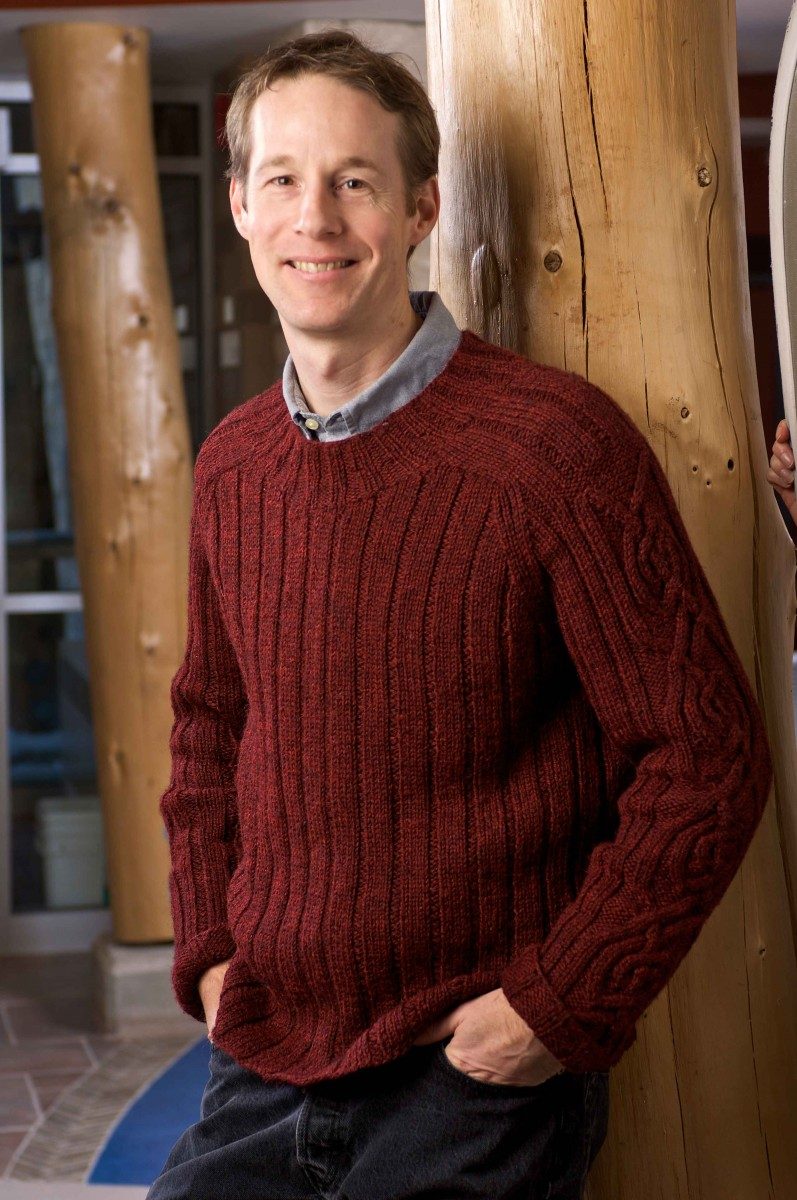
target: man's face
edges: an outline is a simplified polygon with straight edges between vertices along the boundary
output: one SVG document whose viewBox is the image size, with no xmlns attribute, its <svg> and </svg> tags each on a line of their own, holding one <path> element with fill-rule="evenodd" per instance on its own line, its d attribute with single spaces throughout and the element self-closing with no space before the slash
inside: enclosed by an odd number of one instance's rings
<svg viewBox="0 0 797 1200">
<path fill-rule="evenodd" d="M 439 196 L 435 179 L 424 184 L 415 213 L 408 215 L 406 188 L 397 148 L 398 116 L 383 109 L 370 95 L 335 80 L 314 74 L 292 79 L 281 79 L 257 99 L 251 113 L 251 152 L 245 194 L 236 179 L 230 183 L 230 202 L 237 229 L 248 241 L 257 280 L 279 313 L 286 335 L 291 328 L 312 335 L 356 335 L 374 323 L 375 312 L 385 317 L 407 303 L 406 250 L 424 239 L 437 219 Z"/>
</svg>

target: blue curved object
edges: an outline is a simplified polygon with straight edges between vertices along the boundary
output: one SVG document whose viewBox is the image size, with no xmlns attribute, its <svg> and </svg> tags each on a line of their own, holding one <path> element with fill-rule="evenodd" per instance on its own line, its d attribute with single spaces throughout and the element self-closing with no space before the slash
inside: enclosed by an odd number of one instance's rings
<svg viewBox="0 0 797 1200">
<path fill-rule="evenodd" d="M 173 1145 L 184 1130 L 199 1119 L 201 1095 L 209 1078 L 209 1041 L 204 1037 L 186 1051 L 161 1074 L 150 1085 L 123 1114 L 109 1135 L 86 1182 L 93 1184 L 149 1185 L 158 1176 Z"/>
</svg>

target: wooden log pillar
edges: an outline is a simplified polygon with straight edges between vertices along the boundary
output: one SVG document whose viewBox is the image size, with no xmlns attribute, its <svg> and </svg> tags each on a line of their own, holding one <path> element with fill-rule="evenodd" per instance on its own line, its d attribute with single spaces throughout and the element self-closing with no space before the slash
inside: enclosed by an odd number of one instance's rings
<svg viewBox="0 0 797 1200">
<path fill-rule="evenodd" d="M 144 30 L 108 24 L 58 23 L 30 26 L 22 32 L 33 90 L 36 138 L 42 173 L 45 224 L 52 275 L 53 312 L 67 415 L 70 477 L 77 554 L 83 597 L 98 778 L 103 807 L 114 937 L 131 944 L 172 938 L 167 886 L 170 857 L 157 802 L 169 779 L 170 682 L 184 652 L 192 462 L 189 431 L 167 269 L 153 137 L 148 62 L 148 34 Z"/>
<path fill-rule="evenodd" d="M 775 758 L 776 788 L 742 869 L 676 974 L 639 1023 L 637 1043 L 612 1071 L 610 1134 L 590 1177 L 590 1200 L 790 1200 L 797 1195 L 797 970 L 788 884 L 797 877 L 797 770 L 789 676 L 794 620 L 794 552 L 765 476 L 767 463 L 754 368 L 742 201 L 734 6 L 715 0 L 632 0 L 426 0 L 430 91 L 442 130 L 442 215 L 432 247 L 432 281 L 461 323 L 538 361 L 576 371 L 602 387 L 630 414 L 657 454 L 764 710 Z M 578 455 L 578 429 L 562 429 L 562 445 Z"/>
</svg>

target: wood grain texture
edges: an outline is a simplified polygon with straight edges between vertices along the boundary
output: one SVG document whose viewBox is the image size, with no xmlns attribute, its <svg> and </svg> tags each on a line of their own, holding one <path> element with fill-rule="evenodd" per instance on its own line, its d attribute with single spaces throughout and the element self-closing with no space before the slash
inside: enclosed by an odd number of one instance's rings
<svg viewBox="0 0 797 1200">
<path fill-rule="evenodd" d="M 41 164 L 45 222 L 53 281 L 53 310 L 68 423 L 69 460 L 77 552 L 83 593 L 97 767 L 104 814 L 114 936 L 123 943 L 168 940 L 172 935 L 167 888 L 169 856 L 157 800 L 169 781 L 170 682 L 184 652 L 187 606 L 188 535 L 192 471 L 190 440 L 168 275 L 151 122 L 147 32 L 118 25 L 54 23 L 29 27 L 23 34 L 33 90 L 37 146 Z"/>
<path fill-rule="evenodd" d="M 776 789 L 741 870 L 679 970 L 641 1020 L 637 1043 L 613 1071 L 611 1132 L 590 1177 L 590 1200 L 789 1200 L 797 1194 L 797 977 L 793 928 L 797 874 L 797 764 L 791 696 L 791 651 L 794 627 L 794 550 L 765 477 L 767 462 L 756 383 L 744 237 L 734 7 L 715 1 L 662 5 L 645 0 L 426 0 L 429 80 L 443 139 L 440 178 L 443 211 L 432 244 L 432 281 L 461 324 L 537 360 L 581 373 L 612 395 L 632 417 L 657 454 L 765 713 L 775 762 Z M 563 444 L 579 452 L 578 429 L 562 429 Z"/>
</svg>

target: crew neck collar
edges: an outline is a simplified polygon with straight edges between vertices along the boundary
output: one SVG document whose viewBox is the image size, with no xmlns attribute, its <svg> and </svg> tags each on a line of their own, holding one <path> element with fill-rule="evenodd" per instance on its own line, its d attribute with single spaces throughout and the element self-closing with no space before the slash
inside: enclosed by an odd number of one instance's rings
<svg viewBox="0 0 797 1200">
<path fill-rule="evenodd" d="M 260 396 L 255 443 L 268 446 L 272 477 L 282 479 L 286 488 L 306 491 L 308 500 L 318 503 L 339 499 L 343 492 L 349 495 L 371 493 L 410 475 L 422 476 L 441 455 L 454 434 L 461 433 L 463 427 L 478 420 L 478 394 L 474 384 L 491 353 L 496 350 L 467 328 L 446 365 L 418 394 L 369 429 L 339 440 L 311 441 L 287 415 L 281 379 Z M 261 460 L 261 452 L 256 452 L 251 459 Z"/>
</svg>

